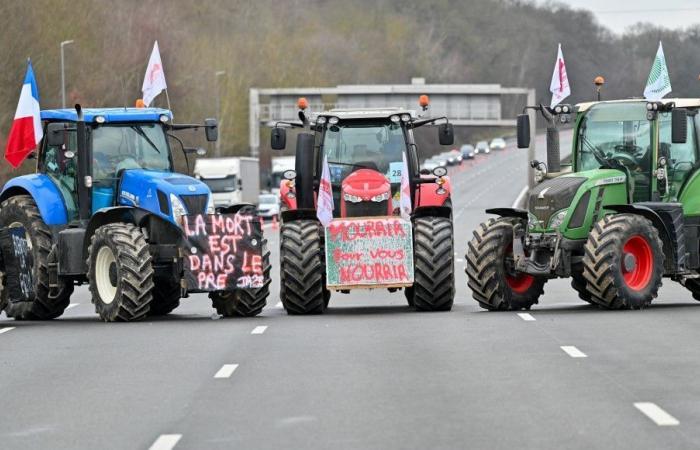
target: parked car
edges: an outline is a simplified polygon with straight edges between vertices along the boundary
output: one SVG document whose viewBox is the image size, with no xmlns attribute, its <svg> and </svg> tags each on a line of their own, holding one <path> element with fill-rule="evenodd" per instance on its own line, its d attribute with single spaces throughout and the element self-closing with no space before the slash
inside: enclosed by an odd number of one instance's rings
<svg viewBox="0 0 700 450">
<path fill-rule="evenodd" d="M 502 138 L 495 138 L 491 141 L 490 145 L 490 149 L 493 150 L 504 150 L 506 147 L 506 143 L 504 139 Z"/>
<path fill-rule="evenodd" d="M 479 141 L 476 145 L 475 149 L 475 153 L 477 154 L 482 153 L 486 154 L 490 153 L 490 149 L 488 141 Z"/>
<path fill-rule="evenodd" d="M 464 159 L 470 159 L 474 158 L 475 154 L 475 149 L 473 145 L 469 144 L 465 144 L 461 146 L 460 150 Z"/>
<path fill-rule="evenodd" d="M 266 218 L 270 219 L 279 217 L 280 209 L 280 205 L 279 196 L 272 194 L 260 194 L 258 202 L 258 213 L 260 217 Z"/>
</svg>

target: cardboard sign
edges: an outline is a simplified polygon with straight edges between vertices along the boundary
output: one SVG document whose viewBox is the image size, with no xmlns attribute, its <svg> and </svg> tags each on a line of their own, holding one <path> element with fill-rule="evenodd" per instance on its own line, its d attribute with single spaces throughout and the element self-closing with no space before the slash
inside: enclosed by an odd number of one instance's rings
<svg viewBox="0 0 700 450">
<path fill-rule="evenodd" d="M 33 256 L 29 242 L 26 237 L 26 232 L 24 227 L 13 227 L 0 230 L 0 249 L 1 250 L 5 276 L 5 287 L 8 292 L 8 299 L 13 302 L 32 301 L 35 295 L 34 287 L 33 264 Z"/>
<path fill-rule="evenodd" d="M 230 291 L 243 288 L 260 288 L 264 285 L 262 243 L 262 232 L 260 223 L 253 215 L 247 214 L 197 214 L 183 217 L 183 227 L 186 238 L 185 276 L 189 291 Z"/>
<path fill-rule="evenodd" d="M 328 287 L 342 289 L 385 287 L 397 287 L 413 285 L 414 279 L 412 228 L 411 223 L 398 217 L 377 217 L 370 218 L 334 219 L 325 230 L 326 278 Z"/>
</svg>

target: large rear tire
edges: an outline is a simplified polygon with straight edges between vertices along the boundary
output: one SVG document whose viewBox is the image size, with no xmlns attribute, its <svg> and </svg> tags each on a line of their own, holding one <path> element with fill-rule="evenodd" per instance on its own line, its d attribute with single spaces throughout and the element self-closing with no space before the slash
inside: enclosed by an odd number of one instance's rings
<svg viewBox="0 0 700 450">
<path fill-rule="evenodd" d="M 7 291 L 3 289 L 1 295 L 0 304 L 5 304 L 4 309 L 7 315 L 18 320 L 44 320 L 53 319 L 60 316 L 68 305 L 73 289 L 72 283 L 65 283 L 59 278 L 60 286 L 56 296 L 49 297 L 49 256 L 52 245 L 52 233 L 42 219 L 37 206 L 32 197 L 24 195 L 19 195 L 5 200 L 0 208 L 0 227 L 8 227 L 21 225 L 25 229 L 31 248 L 34 264 L 32 270 L 35 297 L 30 301 L 22 302 L 11 302 L 7 297 Z"/>
<path fill-rule="evenodd" d="M 180 302 L 181 287 L 178 281 L 174 278 L 164 278 L 156 277 L 154 280 L 154 288 L 152 292 L 153 297 L 150 306 L 148 314 L 150 316 L 160 316 L 167 315 L 179 306 Z"/>
<path fill-rule="evenodd" d="M 409 304 L 411 304 L 411 294 L 413 306 L 420 311 L 449 311 L 453 306 L 455 290 L 454 283 L 454 260 L 453 229 L 451 220 L 447 218 L 430 216 L 415 218 L 414 223 L 414 285 L 406 291 Z"/>
<path fill-rule="evenodd" d="M 281 279 L 280 294 L 281 300 L 288 314 L 292 315 L 321 314 L 325 309 L 329 297 L 325 282 L 325 264 L 321 225 L 316 220 L 296 220 L 283 223 L 280 235 L 280 275 Z"/>
<path fill-rule="evenodd" d="M 209 297 L 212 301 L 212 305 L 219 314 L 225 317 L 250 317 L 257 316 L 263 309 L 266 305 L 269 294 L 271 264 L 270 263 L 270 253 L 267 247 L 267 240 L 263 239 L 263 272 L 264 282 L 263 287 L 256 289 L 239 289 L 232 291 L 218 291 L 209 293 Z"/>
<path fill-rule="evenodd" d="M 583 266 L 580 262 L 572 266 L 571 281 L 571 285 L 573 289 L 577 291 L 579 298 L 584 301 L 591 304 L 596 305 L 596 302 L 593 301 L 590 293 L 587 289 L 587 283 L 586 279 L 583 274 Z"/>
<path fill-rule="evenodd" d="M 593 301 L 603 307 L 610 309 L 642 308 L 648 305 L 658 294 L 658 290 L 662 283 L 664 257 L 662 247 L 662 243 L 657 230 L 649 220 L 641 216 L 632 214 L 613 214 L 605 217 L 596 223 L 585 246 L 584 265 L 584 276 L 587 281 L 587 289 Z"/>
<path fill-rule="evenodd" d="M 92 236 L 88 254 L 88 267 L 89 287 L 95 308 L 101 319 L 107 322 L 122 321 L 134 321 L 142 319 L 149 313 L 154 285 L 153 278 L 152 258 L 145 237 L 139 228 L 133 224 L 117 222 L 99 227 Z"/>
<path fill-rule="evenodd" d="M 518 272 L 513 272 L 507 268 L 512 262 L 512 251 L 513 227 L 517 220 L 513 218 L 489 219 L 474 231 L 472 240 L 468 244 L 466 273 L 468 277 L 468 286 L 471 290 L 473 297 L 481 307 L 490 310 L 513 310 L 528 309 L 537 302 L 542 293 L 546 279 Z"/>
</svg>

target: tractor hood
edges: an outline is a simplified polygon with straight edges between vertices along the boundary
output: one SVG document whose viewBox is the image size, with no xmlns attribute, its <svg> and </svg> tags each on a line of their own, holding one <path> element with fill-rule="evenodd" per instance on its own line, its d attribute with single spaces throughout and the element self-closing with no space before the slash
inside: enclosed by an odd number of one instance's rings
<svg viewBox="0 0 700 450">
<path fill-rule="evenodd" d="M 176 173 L 141 169 L 130 169 L 123 172 L 117 193 L 118 199 L 117 203 L 121 205 L 136 206 L 173 221 L 171 195 L 175 195 L 185 207 L 188 214 L 206 213 L 209 200 L 211 194 L 207 185 L 192 177 Z"/>
<path fill-rule="evenodd" d="M 569 239 L 582 239 L 586 237 L 594 221 L 600 217 L 606 205 L 627 203 L 627 189 L 626 176 L 622 171 L 611 169 L 597 169 L 588 171 L 567 174 L 556 178 L 544 181 L 531 190 L 528 200 L 529 224 L 530 231 L 543 232 L 560 232 Z"/>
<path fill-rule="evenodd" d="M 342 193 L 358 197 L 363 201 L 370 201 L 374 197 L 390 191 L 390 185 L 387 177 L 375 170 L 369 169 L 360 169 L 348 175 L 342 183 Z"/>
</svg>

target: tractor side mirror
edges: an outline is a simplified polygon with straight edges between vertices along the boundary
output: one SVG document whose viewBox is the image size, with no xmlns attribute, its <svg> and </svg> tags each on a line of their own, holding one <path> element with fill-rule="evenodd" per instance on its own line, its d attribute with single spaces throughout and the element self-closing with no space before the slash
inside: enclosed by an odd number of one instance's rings
<svg viewBox="0 0 700 450">
<path fill-rule="evenodd" d="M 284 150 L 286 146 L 286 129 L 279 127 L 273 127 L 271 134 L 271 148 L 275 150 Z"/>
<path fill-rule="evenodd" d="M 438 126 L 439 141 L 440 145 L 453 145 L 454 141 L 454 129 L 453 124 L 449 123 L 445 123 Z"/>
<path fill-rule="evenodd" d="M 53 127 L 49 126 L 47 130 L 47 143 L 49 147 L 59 147 L 63 146 L 64 142 L 64 130 L 62 126 L 58 127 Z"/>
<path fill-rule="evenodd" d="M 672 127 L 672 144 L 681 144 L 686 143 L 687 139 L 687 110 L 682 108 L 674 108 L 672 111 L 671 123 Z"/>
<path fill-rule="evenodd" d="M 517 116 L 517 144 L 518 148 L 528 148 L 530 144 L 530 119 L 528 114 L 521 114 Z"/>
<path fill-rule="evenodd" d="M 218 139 L 218 123 L 216 119 L 212 118 L 209 118 L 204 120 L 205 126 L 205 130 L 206 138 L 208 142 L 216 142 Z"/>
</svg>

